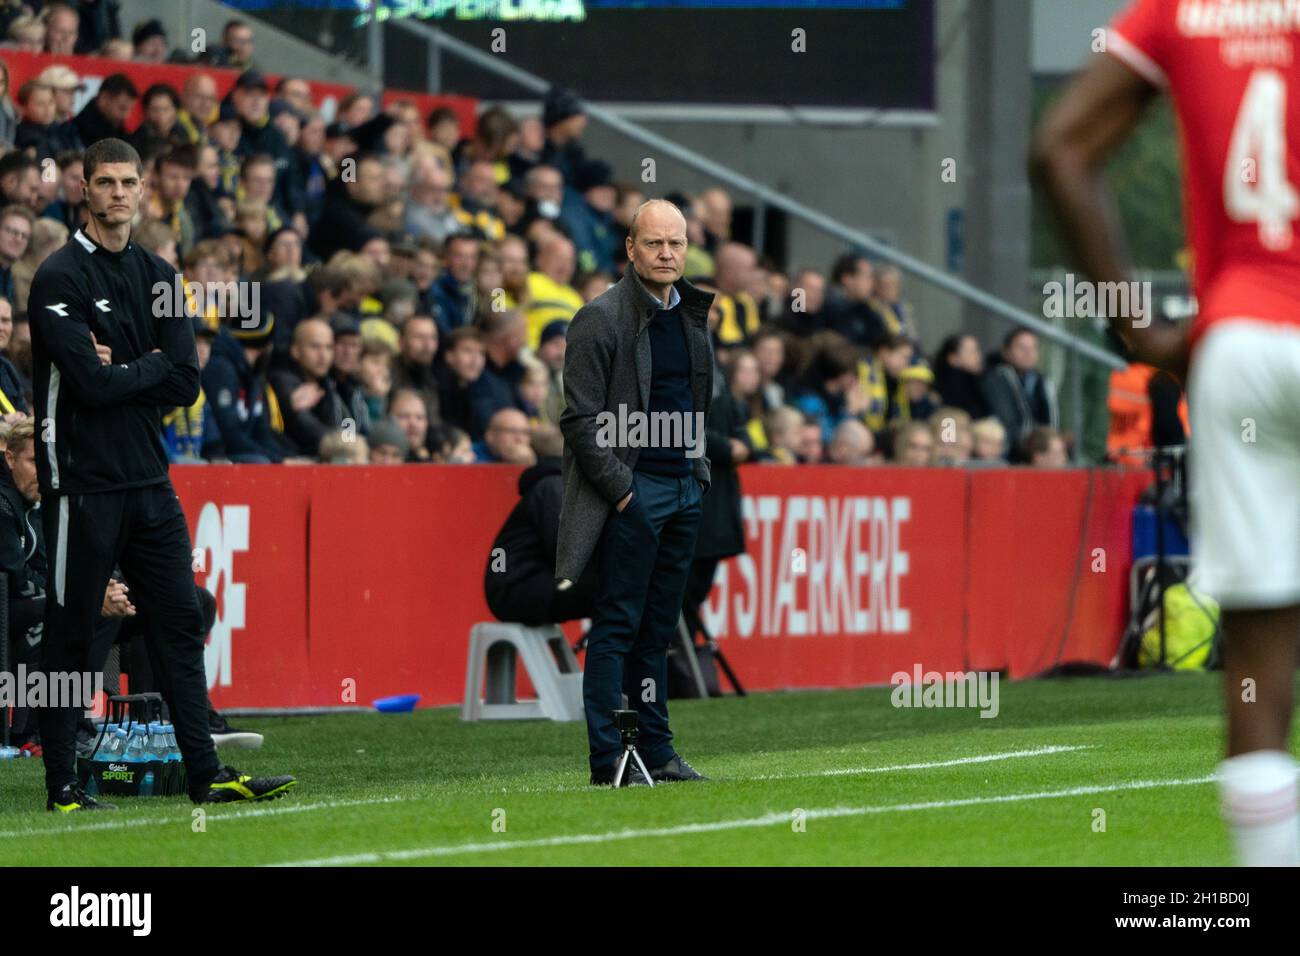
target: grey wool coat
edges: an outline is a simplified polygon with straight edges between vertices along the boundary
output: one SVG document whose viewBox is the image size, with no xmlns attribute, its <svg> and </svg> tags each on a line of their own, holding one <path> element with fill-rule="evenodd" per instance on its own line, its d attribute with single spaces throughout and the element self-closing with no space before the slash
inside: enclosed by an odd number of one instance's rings
<svg viewBox="0 0 1300 956">
<path fill-rule="evenodd" d="M 614 506 L 631 490 L 639 447 L 611 446 L 599 442 L 597 416 L 606 411 L 617 414 L 621 404 L 630 411 L 647 411 L 651 391 L 652 355 L 648 326 L 659 308 L 629 264 L 622 279 L 578 311 L 568 327 L 563 383 L 566 404 L 559 423 L 565 441 L 563 460 L 564 493 L 557 548 L 555 578 L 561 584 L 578 580 L 595 551 L 606 520 Z M 689 355 L 691 387 L 695 412 L 704 411 L 706 426 L 712 397 L 714 361 L 707 319 L 713 297 L 682 279 L 676 282 Z M 706 454 L 693 459 L 694 473 L 706 492 L 710 482 L 710 465 Z"/>
</svg>

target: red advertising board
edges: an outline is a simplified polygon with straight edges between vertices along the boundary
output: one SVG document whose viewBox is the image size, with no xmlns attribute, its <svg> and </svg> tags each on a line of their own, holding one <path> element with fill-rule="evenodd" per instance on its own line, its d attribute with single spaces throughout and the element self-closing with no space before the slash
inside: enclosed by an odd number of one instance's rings
<svg viewBox="0 0 1300 956">
<path fill-rule="evenodd" d="M 1073 471 L 1055 472 L 1009 469 L 970 474 L 967 664 L 971 670 L 1007 670 L 1012 677 L 1032 676 L 1067 660 L 1107 663 L 1114 654 L 1127 609 L 1127 574 L 1131 563 L 1131 511 L 1151 476 L 1142 472 Z"/>
<path fill-rule="evenodd" d="M 205 657 L 210 695 L 219 707 L 234 701 L 258 702 L 254 706 L 276 706 L 261 702 L 284 701 L 286 706 L 302 706 L 310 699 L 311 683 L 308 622 L 310 470 L 268 465 L 174 467 L 172 476 L 191 529 L 196 581 L 217 598 L 217 620 L 209 637 Z"/>
<path fill-rule="evenodd" d="M 954 470 L 815 468 L 779 469 L 746 468 L 742 508 L 748 552 L 722 565 L 706 609 L 705 624 L 724 644 L 726 655 L 748 684 L 757 687 L 844 686 L 887 682 L 891 674 L 921 660 L 929 669 L 955 670 L 961 667 L 962 584 L 965 555 L 965 474 Z"/>
<path fill-rule="evenodd" d="M 493 538 L 516 500 L 519 469 L 505 466 L 470 465 L 388 468 L 313 468 L 310 559 L 312 587 L 309 603 L 313 705 L 339 705 L 348 679 L 354 679 L 357 703 L 395 694 L 422 693 L 425 704 L 458 702 L 463 691 L 469 630 L 474 622 L 492 619 L 484 598 L 483 579 Z"/>
<path fill-rule="evenodd" d="M 224 98 L 233 86 L 240 72 L 232 69 L 176 64 L 147 64 L 90 56 L 63 56 L 4 50 L 0 57 L 9 68 L 11 96 L 15 96 L 23 83 L 38 76 L 48 66 L 59 64 L 70 67 L 86 85 L 75 100 L 74 110 L 78 111 L 94 97 L 103 79 L 115 72 L 126 73 L 141 92 L 155 83 L 167 83 L 179 91 L 188 77 L 196 73 L 204 73 L 214 77 L 219 99 Z M 340 99 L 354 91 L 353 87 L 343 84 L 308 80 L 314 105 L 331 120 Z M 126 123 L 127 129 L 134 129 L 141 117 L 141 106 L 138 101 Z M 278 74 L 264 73 L 273 89 L 279 78 Z"/>
<path fill-rule="evenodd" d="M 994 669 L 1025 678 L 1068 660 L 1107 664 L 1121 637 L 1130 552 L 1129 517 L 1146 475 L 1080 471 L 800 468 L 749 466 L 742 470 L 746 554 L 722 563 L 704 617 L 749 689 L 882 685 L 897 671 Z M 218 596 L 218 623 L 209 642 L 207 664 L 212 697 L 219 707 L 323 707 L 360 704 L 397 693 L 421 693 L 423 706 L 453 704 L 462 698 L 469 630 L 490 616 L 482 593 L 491 541 L 517 499 L 517 467 L 467 465 L 390 468 L 367 467 L 214 466 L 173 468 L 173 478 L 195 536 L 197 579 Z"/>
</svg>

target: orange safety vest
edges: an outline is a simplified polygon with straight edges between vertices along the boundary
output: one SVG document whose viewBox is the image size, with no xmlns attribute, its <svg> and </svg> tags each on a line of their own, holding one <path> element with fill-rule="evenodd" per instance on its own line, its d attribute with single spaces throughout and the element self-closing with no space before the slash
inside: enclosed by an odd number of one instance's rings
<svg viewBox="0 0 1300 956">
<path fill-rule="evenodd" d="M 1139 452 L 1152 447 L 1152 411 L 1148 388 L 1150 380 L 1157 370 L 1153 366 L 1133 362 L 1125 369 L 1112 371 L 1109 384 L 1108 407 L 1110 415 L 1110 425 L 1107 441 L 1107 457 L 1111 462 L 1132 467 L 1145 467 L 1150 461 Z M 1178 410 L 1185 432 L 1190 433 L 1186 396 L 1180 399 Z"/>
</svg>

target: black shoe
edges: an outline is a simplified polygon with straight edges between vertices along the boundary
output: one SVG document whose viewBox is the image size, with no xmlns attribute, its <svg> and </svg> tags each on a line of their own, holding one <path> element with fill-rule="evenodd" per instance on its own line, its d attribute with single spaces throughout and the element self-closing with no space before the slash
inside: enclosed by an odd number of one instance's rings
<svg viewBox="0 0 1300 956">
<path fill-rule="evenodd" d="M 617 765 L 617 761 L 613 764 L 592 770 L 590 784 L 597 786 L 613 786 Z M 622 787 L 635 786 L 649 786 L 648 782 L 634 761 L 629 761 L 621 785 Z"/>
<path fill-rule="evenodd" d="M 669 762 L 662 766 L 651 770 L 650 775 L 655 782 L 703 781 L 708 779 L 699 773 L 679 756 L 675 756 Z"/>
<path fill-rule="evenodd" d="M 51 793 L 47 799 L 47 811 L 55 811 L 66 813 L 81 811 L 106 810 L 117 810 L 116 806 L 112 804 L 99 802 L 84 792 L 77 784 L 69 784 L 60 789 L 57 793 Z"/>
<path fill-rule="evenodd" d="M 211 782 L 206 792 L 194 802 L 201 803 L 217 803 L 276 799 L 296 785 L 296 779 L 288 775 L 265 778 L 255 778 L 242 773 L 231 767 L 225 765 Z"/>
</svg>

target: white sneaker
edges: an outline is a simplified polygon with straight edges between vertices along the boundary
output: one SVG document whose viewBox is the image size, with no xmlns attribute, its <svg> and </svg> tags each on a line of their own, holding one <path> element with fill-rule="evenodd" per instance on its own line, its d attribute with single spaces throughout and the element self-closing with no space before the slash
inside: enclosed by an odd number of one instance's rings
<svg viewBox="0 0 1300 956">
<path fill-rule="evenodd" d="M 240 749 L 259 749 L 263 745 L 264 739 L 263 735 L 251 732 L 236 731 L 234 732 L 212 733 L 213 744 L 217 747 L 228 747 Z"/>
</svg>

